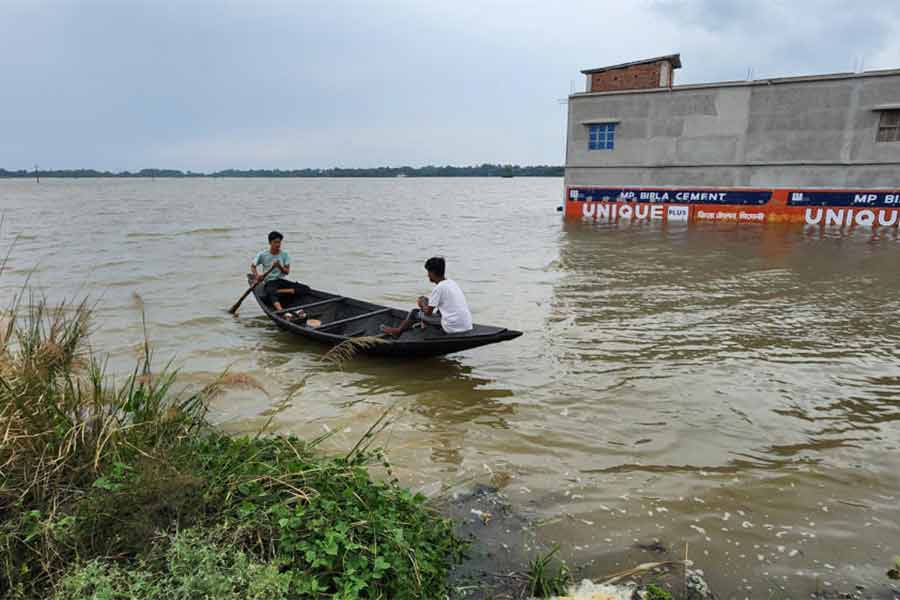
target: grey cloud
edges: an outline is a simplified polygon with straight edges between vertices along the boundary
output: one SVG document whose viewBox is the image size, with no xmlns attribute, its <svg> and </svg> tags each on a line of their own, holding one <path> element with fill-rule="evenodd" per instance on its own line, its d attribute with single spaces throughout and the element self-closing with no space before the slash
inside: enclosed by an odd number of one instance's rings
<svg viewBox="0 0 900 600">
<path fill-rule="evenodd" d="M 579 69 L 681 51 L 685 66 L 678 80 L 688 82 L 744 77 L 748 66 L 755 66 L 758 77 L 850 69 L 854 56 L 866 54 L 868 67 L 900 66 L 889 42 L 900 38 L 900 9 L 891 2 L 859 3 L 849 12 L 836 2 L 613 2 L 510 0 L 428 4 L 411 0 L 313 2 L 264 0 L 249 2 L 198 0 L 6 0 L 0 20 L 0 167 L 23 168 L 38 162 L 49 167 L 137 168 L 151 166 L 202 169 L 237 167 L 310 167 L 479 162 L 562 163 L 566 108 L 557 101 L 584 84 Z"/>
<path fill-rule="evenodd" d="M 900 4 L 894 0 L 867 0 L 850 4 L 841 0 L 802 0 L 794 2 L 737 0 L 731 1 L 705 0 L 654 0 L 651 5 L 652 10 L 683 30 L 683 39 L 688 49 L 694 48 L 706 64 L 698 67 L 710 77 L 727 78 L 745 75 L 747 67 L 752 67 L 756 77 L 763 77 L 843 71 L 851 70 L 855 65 L 864 63 L 871 68 L 900 67 L 900 56 L 896 57 L 893 65 L 878 62 L 884 49 L 888 48 L 900 33 Z M 698 78 L 695 62 L 684 69 L 689 78 Z"/>
</svg>

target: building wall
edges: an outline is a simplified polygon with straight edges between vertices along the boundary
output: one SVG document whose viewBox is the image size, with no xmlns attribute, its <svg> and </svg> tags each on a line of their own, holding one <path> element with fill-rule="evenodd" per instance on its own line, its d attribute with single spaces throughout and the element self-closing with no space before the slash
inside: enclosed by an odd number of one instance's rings
<svg viewBox="0 0 900 600">
<path fill-rule="evenodd" d="M 660 87 L 661 68 L 662 62 L 633 65 L 629 67 L 590 74 L 590 92 L 596 92 L 639 89 L 648 89 Z"/>
<path fill-rule="evenodd" d="M 900 185 L 900 143 L 875 143 L 880 113 L 872 110 L 875 106 L 900 103 L 900 70 L 887 72 L 701 86 L 683 86 L 672 89 L 573 95 L 569 102 L 566 172 L 566 185 L 651 185 L 730 186 L 895 187 Z M 609 151 L 588 151 L 588 122 L 617 120 L 615 149 Z"/>
</svg>

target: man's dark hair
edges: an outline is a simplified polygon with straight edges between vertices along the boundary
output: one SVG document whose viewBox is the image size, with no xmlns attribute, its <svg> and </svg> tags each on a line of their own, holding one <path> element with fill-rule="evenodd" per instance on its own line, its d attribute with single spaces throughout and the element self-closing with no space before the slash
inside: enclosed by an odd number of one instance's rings
<svg viewBox="0 0 900 600">
<path fill-rule="evenodd" d="M 425 266 L 426 270 L 435 274 L 440 277 L 444 277 L 445 271 L 445 259 L 442 257 L 431 257 L 425 262 Z"/>
<path fill-rule="evenodd" d="M 277 240 L 283 240 L 284 237 L 281 233 L 277 231 L 271 231 L 268 235 L 268 241 L 271 242 Z"/>
</svg>

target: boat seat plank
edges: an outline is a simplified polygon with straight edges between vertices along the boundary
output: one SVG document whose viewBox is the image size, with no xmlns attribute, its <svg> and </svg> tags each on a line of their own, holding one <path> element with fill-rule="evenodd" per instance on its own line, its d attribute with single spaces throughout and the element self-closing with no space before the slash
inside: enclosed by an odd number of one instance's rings
<svg viewBox="0 0 900 600">
<path fill-rule="evenodd" d="M 320 331 L 331 328 L 351 322 L 391 312 L 394 309 L 388 308 L 381 309 L 365 313 L 359 315 L 338 320 L 323 324 L 315 330 Z"/>
<path fill-rule="evenodd" d="M 346 300 L 346 297 L 336 297 L 319 301 L 287 308 L 277 311 L 273 311 L 274 314 L 279 315 L 299 310 L 304 310 L 329 304 L 339 302 Z"/>
</svg>

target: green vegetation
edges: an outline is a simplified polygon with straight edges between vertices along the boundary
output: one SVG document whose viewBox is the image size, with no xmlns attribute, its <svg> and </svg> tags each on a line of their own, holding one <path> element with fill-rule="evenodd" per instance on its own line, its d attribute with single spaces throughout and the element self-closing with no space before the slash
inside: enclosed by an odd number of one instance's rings
<svg viewBox="0 0 900 600">
<path fill-rule="evenodd" d="M 896 556 L 894 560 L 894 564 L 893 568 L 888 571 L 887 574 L 888 577 L 895 580 L 900 580 L 900 556 Z"/>
<path fill-rule="evenodd" d="M 117 386 L 105 372 L 103 361 L 89 351 L 84 339 L 89 330 L 89 307 L 82 303 L 50 309 L 44 301 L 31 299 L 0 322 L 0 598 L 112 599 L 149 598 L 390 598 L 403 599 L 443 597 L 447 570 L 463 551 L 450 522 L 440 517 L 422 498 L 400 487 L 394 478 L 380 482 L 369 477 L 368 465 L 385 462 L 379 451 L 370 448 L 378 422 L 346 457 L 326 457 L 315 451 L 321 439 L 305 442 L 293 437 L 231 438 L 212 429 L 205 420 L 207 401 L 231 382 L 246 382 L 244 376 L 224 377 L 192 393 L 174 391 L 176 373 L 169 368 L 153 371 L 148 349 L 130 377 Z"/>
<path fill-rule="evenodd" d="M 294 577 L 291 572 L 282 572 L 276 564 L 257 561 L 241 550 L 218 543 L 189 530 L 175 534 L 168 542 L 164 555 L 156 566 L 145 562 L 127 569 L 117 563 L 94 560 L 74 570 L 63 578 L 54 596 L 54 600 L 113 599 L 141 600 L 155 598 L 188 599 L 201 598 L 215 598 L 219 600 L 261 600 L 288 597 Z"/>
<path fill-rule="evenodd" d="M 46 178 L 91 178 L 140 177 L 144 178 L 219 177 L 309 178 L 324 177 L 524 177 L 561 177 L 564 170 L 563 166 L 541 165 L 532 166 L 506 165 L 484 163 L 480 165 L 466 166 L 439 166 L 431 165 L 420 167 L 402 166 L 398 167 L 350 168 L 335 167 L 326 169 L 230 169 L 208 173 L 201 173 L 171 169 L 144 169 L 133 172 L 125 171 L 119 172 L 101 171 L 90 169 L 46 170 L 35 171 L 19 170 L 13 171 L 0 169 L 0 178 L 34 178 L 37 174 Z"/>
<path fill-rule="evenodd" d="M 673 598 L 672 594 L 656 584 L 651 584 L 646 586 L 644 600 L 672 600 Z"/>
<path fill-rule="evenodd" d="M 529 568 L 527 574 L 528 585 L 527 589 L 531 597 L 544 598 L 566 594 L 568 587 L 572 583 L 570 574 L 566 566 L 560 562 L 554 569 L 553 564 L 559 562 L 554 560 L 554 556 L 559 550 L 558 545 L 545 555 L 539 555 L 529 563 Z"/>
</svg>

